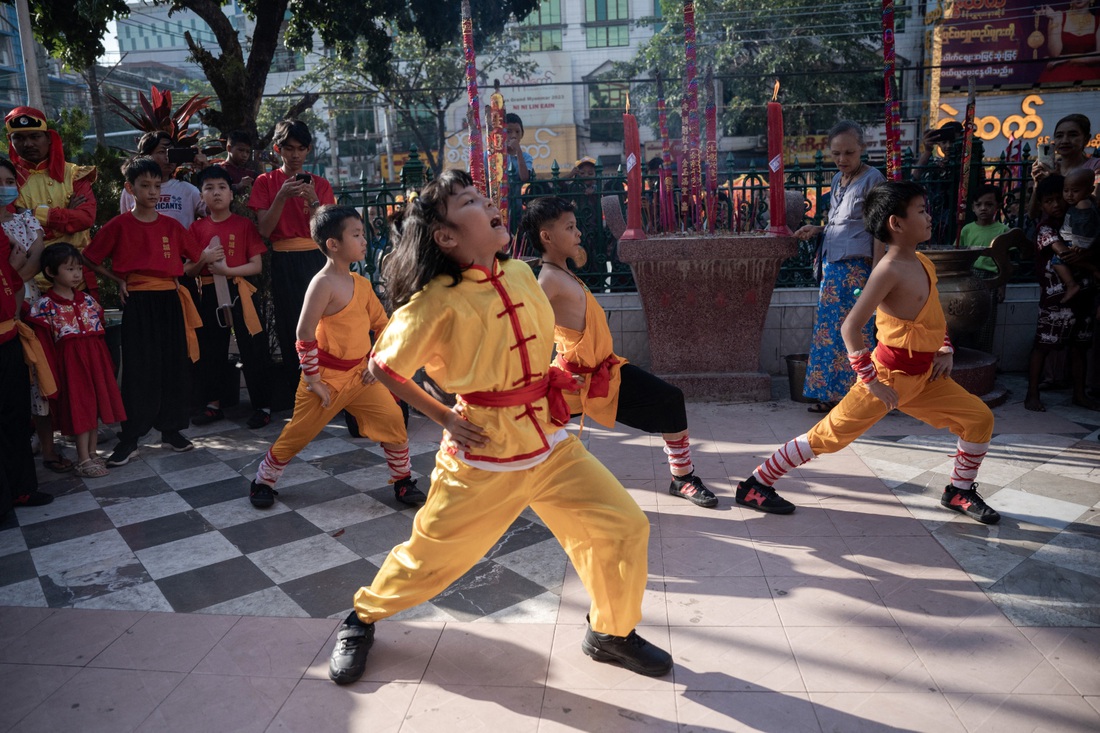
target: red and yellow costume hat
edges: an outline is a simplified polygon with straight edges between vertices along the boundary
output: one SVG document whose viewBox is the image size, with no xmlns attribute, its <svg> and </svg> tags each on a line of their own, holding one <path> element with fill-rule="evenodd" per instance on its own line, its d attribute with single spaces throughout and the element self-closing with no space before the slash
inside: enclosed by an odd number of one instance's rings
<svg viewBox="0 0 1100 733">
<path fill-rule="evenodd" d="M 45 114 L 39 110 L 28 106 L 19 106 L 10 111 L 5 118 L 5 127 L 10 141 L 11 134 L 15 132 L 44 132 L 50 137 L 50 152 L 46 163 L 46 169 L 50 177 L 59 182 L 64 180 L 65 170 L 65 161 L 62 141 L 58 133 L 48 128 Z M 14 145 L 10 145 L 9 156 L 17 170 L 17 180 L 20 187 L 25 183 L 29 170 L 38 170 L 43 164 L 31 164 L 20 157 L 16 151 Z"/>
</svg>

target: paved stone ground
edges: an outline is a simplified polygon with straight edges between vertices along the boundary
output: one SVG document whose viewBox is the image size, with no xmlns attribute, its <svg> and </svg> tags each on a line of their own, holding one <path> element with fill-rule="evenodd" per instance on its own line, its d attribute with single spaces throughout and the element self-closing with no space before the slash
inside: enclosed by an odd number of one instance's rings
<svg viewBox="0 0 1100 733">
<path fill-rule="evenodd" d="M 247 503 L 248 479 L 282 422 L 250 432 L 244 407 L 228 421 L 189 431 L 197 450 L 180 455 L 154 445 L 141 448 L 141 459 L 98 480 L 40 473 L 53 505 L 20 509 L 0 526 L 0 690 L 0 730 L 336 730 L 407 731 L 470 730 L 722 730 L 1098 730 L 1100 721 L 1100 414 L 1072 407 L 1064 393 L 1046 393 L 1047 414 L 1023 411 L 1021 379 L 1007 376 L 1014 397 L 997 412 L 996 436 L 980 477 L 983 495 L 1005 516 L 999 526 L 985 527 L 938 507 L 954 439 L 902 415 L 890 415 L 851 448 L 793 471 L 779 489 L 800 508 L 788 518 L 756 514 L 732 504 L 733 486 L 780 442 L 808 429 L 815 419 L 775 388 L 777 401 L 750 405 L 699 404 L 688 407 L 697 469 L 721 499 L 720 508 L 705 511 L 669 495 L 660 439 L 628 430 L 589 430 L 590 449 L 617 475 L 651 518 L 650 575 L 641 634 L 674 652 L 674 675 L 653 681 L 587 660 L 578 649 L 588 598 L 553 537 L 531 512 L 525 514 L 482 561 L 439 598 L 382 623 L 364 682 L 342 689 L 326 681 L 324 668 L 337 618 L 346 614 L 355 588 L 369 581 L 389 548 L 407 537 L 415 511 L 394 503 L 381 450 L 333 423 L 286 471 L 275 508 L 260 512 Z M 410 425 L 414 470 L 426 477 L 432 466 L 439 429 L 415 415 Z"/>
</svg>

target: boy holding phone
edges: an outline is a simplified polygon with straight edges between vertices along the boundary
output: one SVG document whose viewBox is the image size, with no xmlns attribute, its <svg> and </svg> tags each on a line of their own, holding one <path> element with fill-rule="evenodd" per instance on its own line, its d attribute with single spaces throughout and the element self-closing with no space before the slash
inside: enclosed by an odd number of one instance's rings
<svg viewBox="0 0 1100 733">
<path fill-rule="evenodd" d="M 232 189 L 235 195 L 245 194 L 249 192 L 256 178 L 260 175 L 252 161 L 253 144 L 251 136 L 248 132 L 241 130 L 230 131 L 227 137 L 226 146 L 227 156 L 225 160 L 217 163 L 229 173 L 232 183 Z"/>
<path fill-rule="evenodd" d="M 156 205 L 157 213 L 175 219 L 186 229 L 197 219 L 205 216 L 207 211 L 197 188 L 189 182 L 176 179 L 172 175 L 178 166 L 169 157 L 169 150 L 182 150 L 172 147 L 172 138 L 168 133 L 161 131 L 145 133 L 138 141 L 138 156 L 148 156 L 157 162 L 161 169 L 162 177 L 160 199 Z M 128 213 L 134 208 L 135 202 L 133 195 L 125 189 L 120 195 L 120 213 Z M 174 158 L 180 153 L 172 153 Z M 191 154 L 192 161 L 196 155 Z"/>
<path fill-rule="evenodd" d="M 303 167 L 311 150 L 312 136 L 308 127 L 299 120 L 283 120 L 276 125 L 273 140 L 274 151 L 282 158 L 283 166 L 256 178 L 247 204 L 257 213 L 259 233 L 272 242 L 271 276 L 272 292 L 275 311 L 275 329 L 286 368 L 298 370 L 294 358 L 297 326 L 308 286 L 313 277 L 326 263 L 326 258 L 310 235 L 310 218 L 322 204 L 336 204 L 331 185 L 323 178 L 304 171 Z"/>
</svg>

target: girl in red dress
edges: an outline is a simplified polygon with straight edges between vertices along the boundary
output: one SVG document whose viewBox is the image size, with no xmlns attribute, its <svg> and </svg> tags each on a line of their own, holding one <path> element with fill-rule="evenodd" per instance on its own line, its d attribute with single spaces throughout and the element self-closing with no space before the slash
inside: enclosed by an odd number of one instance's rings
<svg viewBox="0 0 1100 733">
<path fill-rule="evenodd" d="M 83 261 L 78 250 L 69 243 L 56 243 L 45 249 L 41 261 L 43 274 L 53 285 L 32 307 L 30 319 L 42 334 L 48 334 L 47 348 L 52 346 L 59 393 L 51 408 L 62 434 L 75 437 L 78 459 L 75 469 L 78 476 L 101 477 L 109 473 L 96 451 L 98 419 L 107 424 L 116 423 L 126 419 L 120 392 L 115 377 L 114 367 L 106 343 L 102 309 L 95 299 L 78 289 L 83 279 Z"/>
</svg>

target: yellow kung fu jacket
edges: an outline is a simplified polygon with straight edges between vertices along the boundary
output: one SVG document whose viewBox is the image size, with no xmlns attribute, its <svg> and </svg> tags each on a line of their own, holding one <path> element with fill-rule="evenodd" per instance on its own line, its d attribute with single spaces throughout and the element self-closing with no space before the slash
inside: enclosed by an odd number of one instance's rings
<svg viewBox="0 0 1100 733">
<path fill-rule="evenodd" d="M 500 464 L 503 469 L 510 463 L 527 461 L 547 453 L 552 447 L 547 437 L 561 428 L 551 421 L 549 401 L 544 394 L 524 403 L 495 408 L 471 403 L 463 395 L 519 391 L 548 379 L 553 346 L 554 315 L 551 306 L 528 265 L 518 260 L 495 261 L 492 271 L 474 265 L 466 269 L 459 283 L 452 287 L 450 276 L 437 276 L 392 315 L 389 324 L 373 348 L 372 359 L 392 377 L 404 383 L 421 367 L 442 389 L 456 394 L 465 405 L 465 417 L 487 433 L 489 440 L 486 446 L 460 456 L 466 460 Z"/>
</svg>

